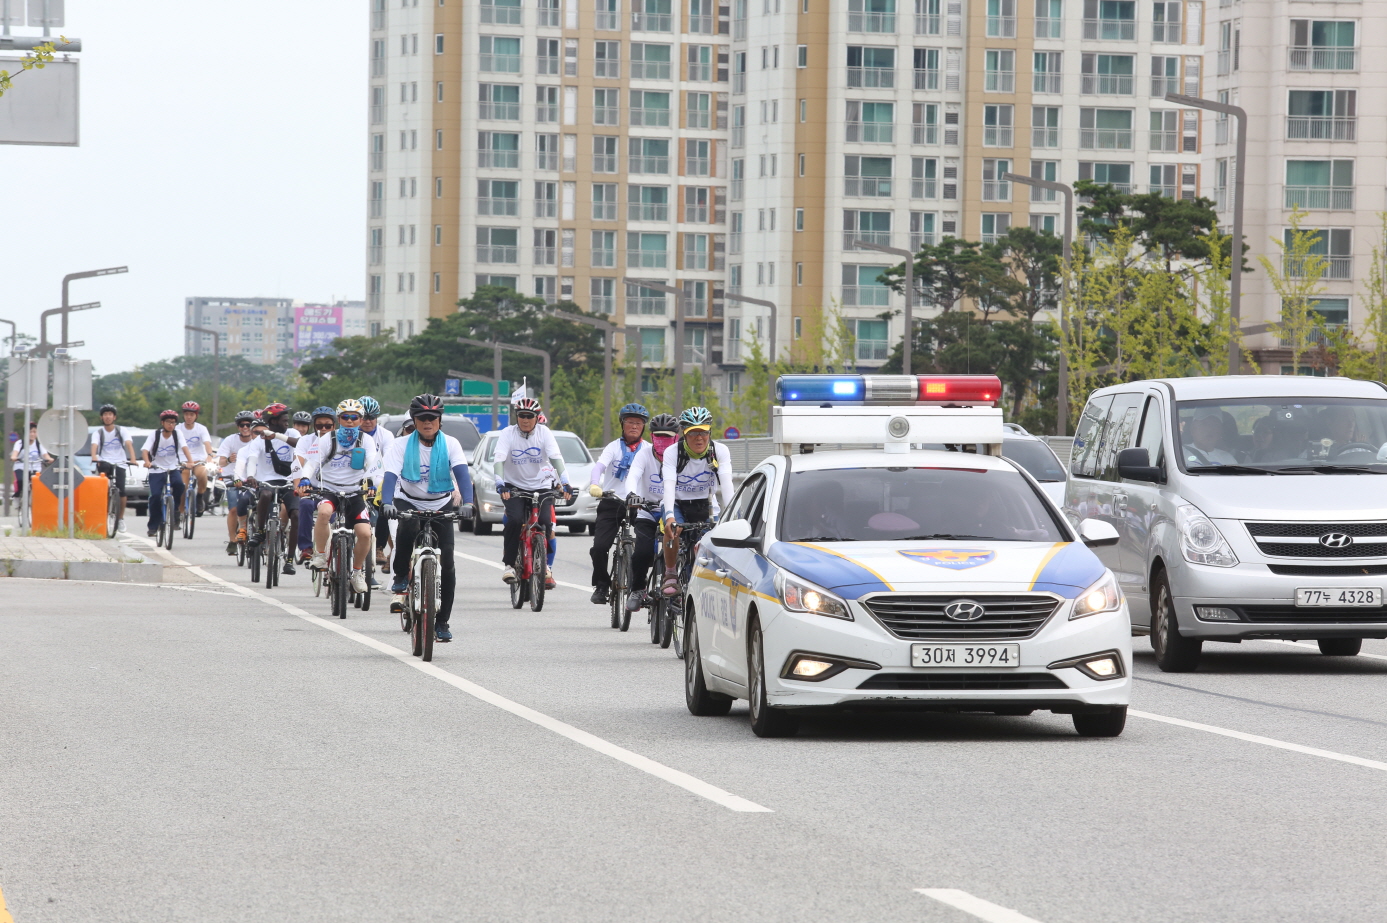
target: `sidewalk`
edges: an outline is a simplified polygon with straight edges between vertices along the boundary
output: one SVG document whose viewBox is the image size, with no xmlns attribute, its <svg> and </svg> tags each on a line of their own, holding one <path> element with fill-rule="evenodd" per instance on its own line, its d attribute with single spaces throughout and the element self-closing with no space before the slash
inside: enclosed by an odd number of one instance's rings
<svg viewBox="0 0 1387 923">
<path fill-rule="evenodd" d="M 77 539 L 29 537 L 19 536 L 13 527 L 7 537 L 0 528 L 0 578 L 7 577 L 159 583 L 164 581 L 164 565 L 150 560 L 133 548 L 114 540 L 97 541 Z"/>
</svg>

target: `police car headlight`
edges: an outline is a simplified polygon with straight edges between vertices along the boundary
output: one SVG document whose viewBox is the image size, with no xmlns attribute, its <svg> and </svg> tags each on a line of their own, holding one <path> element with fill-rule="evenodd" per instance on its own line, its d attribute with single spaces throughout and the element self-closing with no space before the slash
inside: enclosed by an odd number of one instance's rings
<svg viewBox="0 0 1387 923">
<path fill-rule="evenodd" d="M 1187 562 L 1223 567 L 1231 567 L 1238 564 L 1238 560 L 1215 524 L 1195 506 L 1186 504 L 1178 508 L 1176 517 L 1182 554 Z"/>
<path fill-rule="evenodd" d="M 775 579 L 776 587 L 783 606 L 789 610 L 849 620 L 854 619 L 845 601 L 823 589 L 779 570 Z"/>
<path fill-rule="evenodd" d="M 1069 619 L 1083 618 L 1094 614 L 1118 610 L 1122 602 L 1122 597 L 1115 578 L 1111 571 L 1105 571 L 1104 576 L 1081 593 L 1075 603 Z"/>
</svg>

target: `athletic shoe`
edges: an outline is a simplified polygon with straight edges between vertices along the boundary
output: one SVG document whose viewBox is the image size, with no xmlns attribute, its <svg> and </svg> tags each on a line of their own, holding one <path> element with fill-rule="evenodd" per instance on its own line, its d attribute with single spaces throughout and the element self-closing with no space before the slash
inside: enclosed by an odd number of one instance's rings
<svg viewBox="0 0 1387 923">
<path fill-rule="evenodd" d="M 314 553 L 308 565 L 316 570 L 326 570 L 328 565 L 327 557 L 326 553 L 319 552 Z"/>
<path fill-rule="evenodd" d="M 546 569 L 545 584 L 545 589 L 556 589 L 556 579 L 553 573 L 552 569 Z"/>
<path fill-rule="evenodd" d="M 287 575 L 296 575 L 296 570 L 291 560 L 286 560 L 283 565 L 282 570 L 282 574 Z"/>
<path fill-rule="evenodd" d="M 635 613 L 644 607 L 644 601 L 645 595 L 644 591 L 634 591 L 629 597 L 626 606 L 627 612 Z"/>
<path fill-rule="evenodd" d="M 299 550 L 298 558 L 296 563 L 301 565 L 308 564 L 312 556 L 312 548 L 304 548 Z"/>
<path fill-rule="evenodd" d="M 155 538 L 158 533 L 157 529 L 147 530 L 147 538 Z"/>
<path fill-rule="evenodd" d="M 384 552 L 377 550 L 375 559 L 377 567 L 385 567 L 388 563 L 388 557 Z"/>
<path fill-rule="evenodd" d="M 393 595 L 390 606 L 390 612 L 397 614 L 404 611 L 405 595 L 402 593 Z"/>
<path fill-rule="evenodd" d="M 378 591 L 383 589 L 383 585 L 373 572 L 368 580 L 368 584 L 373 591 Z"/>
<path fill-rule="evenodd" d="M 608 602 L 609 596 L 608 588 L 600 586 L 595 588 L 590 598 L 591 603 L 599 605 L 604 605 Z"/>
<path fill-rule="evenodd" d="M 445 626 L 436 626 L 436 641 L 446 643 L 452 641 L 452 635 L 449 629 Z"/>
<path fill-rule="evenodd" d="M 510 584 L 514 583 L 517 579 L 515 571 L 512 566 L 503 567 L 502 578 L 503 582 Z"/>
<path fill-rule="evenodd" d="M 242 528 L 238 530 L 238 532 L 235 541 L 238 543 L 243 543 L 247 541 L 247 533 L 246 529 Z"/>
<path fill-rule="evenodd" d="M 364 570 L 353 570 L 350 576 L 350 583 L 352 592 L 359 594 L 364 594 L 367 589 L 367 585 L 365 577 Z"/>
<path fill-rule="evenodd" d="M 117 531 L 120 533 L 124 533 L 127 531 L 126 524 L 124 519 L 118 520 Z"/>
<path fill-rule="evenodd" d="M 406 593 L 408 589 L 407 581 L 401 580 L 392 583 L 391 588 L 391 593 L 397 595 L 402 595 Z"/>
<path fill-rule="evenodd" d="M 227 556 L 236 556 L 237 552 L 237 543 L 233 541 L 228 541 L 227 546 Z"/>
</svg>

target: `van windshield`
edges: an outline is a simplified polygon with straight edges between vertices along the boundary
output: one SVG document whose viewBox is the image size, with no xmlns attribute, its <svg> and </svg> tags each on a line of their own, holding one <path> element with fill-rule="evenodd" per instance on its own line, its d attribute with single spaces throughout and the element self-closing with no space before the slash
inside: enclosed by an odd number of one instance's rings
<svg viewBox="0 0 1387 923">
<path fill-rule="evenodd" d="M 1190 472 L 1256 475 L 1266 473 L 1387 473 L 1387 400 L 1352 398 L 1259 398 L 1178 402 L 1177 438 L 1182 466 Z"/>
</svg>

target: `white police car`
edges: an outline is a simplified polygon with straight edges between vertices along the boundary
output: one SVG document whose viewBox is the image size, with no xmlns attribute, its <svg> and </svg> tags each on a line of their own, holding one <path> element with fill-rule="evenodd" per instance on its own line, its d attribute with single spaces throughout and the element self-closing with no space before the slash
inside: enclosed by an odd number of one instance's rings
<svg viewBox="0 0 1387 923">
<path fill-rule="evenodd" d="M 694 715 L 726 715 L 734 698 L 749 699 L 752 728 L 760 737 L 792 735 L 806 710 L 890 709 L 1028 714 L 1035 709 L 1070 714 L 1081 736 L 1116 736 L 1123 730 L 1131 684 L 1131 640 L 1126 603 L 1114 578 L 1085 544 L 1113 544 L 1119 537 L 1109 524 L 1087 519 L 1075 530 L 1022 467 L 999 456 L 1003 433 L 1001 412 L 993 407 L 1001 386 L 993 376 L 798 376 L 780 378 L 772 423 L 778 452 L 753 470 L 700 546 L 684 609 L 686 702 Z M 912 443 L 977 443 L 993 454 L 913 450 Z M 862 445 L 862 450 L 814 451 L 822 443 Z"/>
</svg>

